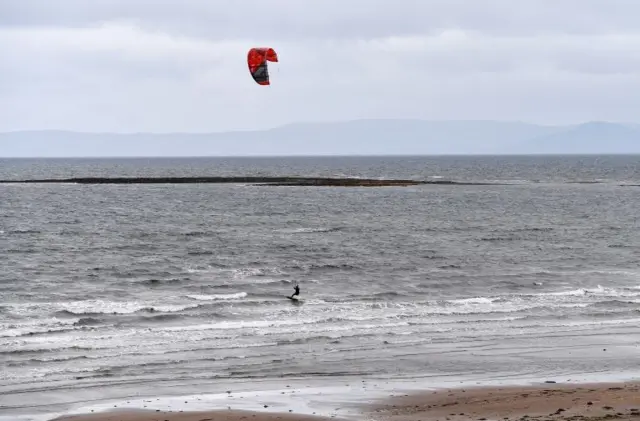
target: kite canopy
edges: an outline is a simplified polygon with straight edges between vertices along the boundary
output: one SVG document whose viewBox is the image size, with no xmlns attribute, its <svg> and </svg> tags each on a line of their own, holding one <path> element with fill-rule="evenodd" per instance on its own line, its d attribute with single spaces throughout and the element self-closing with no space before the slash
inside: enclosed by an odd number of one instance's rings
<svg viewBox="0 0 640 421">
<path fill-rule="evenodd" d="M 273 48 L 251 48 L 248 53 L 247 60 L 250 73 L 256 83 L 260 85 L 270 85 L 269 75 L 267 65 L 267 61 L 278 62 L 277 54 Z"/>
</svg>

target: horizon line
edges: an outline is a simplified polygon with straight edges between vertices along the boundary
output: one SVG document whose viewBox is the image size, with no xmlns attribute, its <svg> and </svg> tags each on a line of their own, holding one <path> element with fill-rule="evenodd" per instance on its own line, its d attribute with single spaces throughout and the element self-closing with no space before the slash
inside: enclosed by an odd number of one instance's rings
<svg viewBox="0 0 640 421">
<path fill-rule="evenodd" d="M 405 157 L 409 158 L 420 157 L 430 158 L 447 157 L 554 157 L 605 156 L 640 156 L 640 152 L 618 153 L 613 152 L 609 153 L 604 152 L 600 153 L 596 152 L 586 152 L 582 153 L 518 153 L 499 154 L 493 153 L 449 154 L 370 154 L 362 155 L 358 154 L 348 155 L 342 154 L 328 155 L 215 155 L 123 155 L 119 156 L 115 155 L 107 156 L 0 156 L 1 160 L 20 159 L 216 159 L 220 158 L 224 159 L 233 158 L 285 158 L 375 158 L 394 157 L 398 158 Z"/>
</svg>

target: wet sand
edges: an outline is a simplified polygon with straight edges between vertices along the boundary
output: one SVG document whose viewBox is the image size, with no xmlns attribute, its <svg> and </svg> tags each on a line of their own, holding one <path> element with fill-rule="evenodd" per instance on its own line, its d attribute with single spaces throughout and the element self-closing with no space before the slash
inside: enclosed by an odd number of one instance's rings
<svg viewBox="0 0 640 421">
<path fill-rule="evenodd" d="M 640 420 L 640 383 L 625 383 L 623 384 L 590 384 L 574 385 L 547 384 L 525 387 L 489 387 L 443 390 L 391 397 L 384 402 L 375 404 L 369 407 L 363 419 L 371 419 L 379 421 L 461 421 L 480 420 L 543 421 L 636 420 Z"/>
<path fill-rule="evenodd" d="M 321 421 L 330 419 L 306 415 L 251 412 L 247 411 L 227 410 L 218 410 L 214 411 L 184 412 L 150 411 L 112 411 L 93 414 L 67 416 L 53 419 L 50 421 Z"/>
</svg>

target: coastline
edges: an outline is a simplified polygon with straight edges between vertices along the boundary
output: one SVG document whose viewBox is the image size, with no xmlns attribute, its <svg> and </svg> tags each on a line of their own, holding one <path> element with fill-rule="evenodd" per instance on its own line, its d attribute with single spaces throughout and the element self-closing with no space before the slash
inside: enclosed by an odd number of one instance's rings
<svg viewBox="0 0 640 421">
<path fill-rule="evenodd" d="M 59 417 L 49 421 L 156 421 L 160 420 L 169 421 L 265 421 L 319 421 L 326 420 L 326 418 L 309 415 L 301 415 L 285 413 L 266 413 L 246 411 L 224 410 L 219 410 L 191 412 L 180 412 L 158 411 L 113 411 L 95 414 L 87 414 Z"/>
<path fill-rule="evenodd" d="M 353 401 L 354 409 L 351 415 L 345 416 L 312 413 L 279 407 L 274 410 L 253 410 L 225 408 L 220 404 L 207 410 L 187 410 L 188 400 L 183 407 L 179 405 L 172 409 L 157 409 L 150 403 L 151 408 L 104 409 L 93 413 L 88 412 L 51 417 L 46 421 L 265 421 L 318 421 L 336 419 L 352 419 L 376 421 L 482 421 L 490 420 L 533 421 L 563 421 L 640 420 L 640 383 L 636 381 L 614 382 L 555 383 L 551 382 L 523 385 L 466 385 L 450 388 L 423 389 L 410 391 L 395 388 L 390 396 Z"/>
</svg>

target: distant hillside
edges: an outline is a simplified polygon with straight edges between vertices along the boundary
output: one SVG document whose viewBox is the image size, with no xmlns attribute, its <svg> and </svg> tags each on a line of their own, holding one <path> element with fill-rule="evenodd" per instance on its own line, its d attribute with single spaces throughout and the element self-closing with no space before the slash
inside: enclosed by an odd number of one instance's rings
<svg viewBox="0 0 640 421">
<path fill-rule="evenodd" d="M 546 126 L 517 122 L 475 121 L 373 120 L 357 120 L 345 122 L 325 123 L 299 123 L 262 131 L 246 131 L 198 134 L 182 133 L 159 134 L 149 133 L 130 134 L 84 133 L 61 131 L 29 131 L 0 133 L 0 157 L 86 157 L 109 156 L 236 156 L 313 155 L 483 154 L 606 153 L 640 153 L 640 126 L 611 123 L 587 123 L 576 126 Z"/>
<path fill-rule="evenodd" d="M 604 122 L 591 122 L 572 127 L 566 130 L 538 137 L 529 141 L 523 149 L 524 153 L 575 154 L 579 153 L 590 154 L 603 154 L 607 153 L 617 154 L 640 153 L 640 125 L 628 125 Z"/>
</svg>

